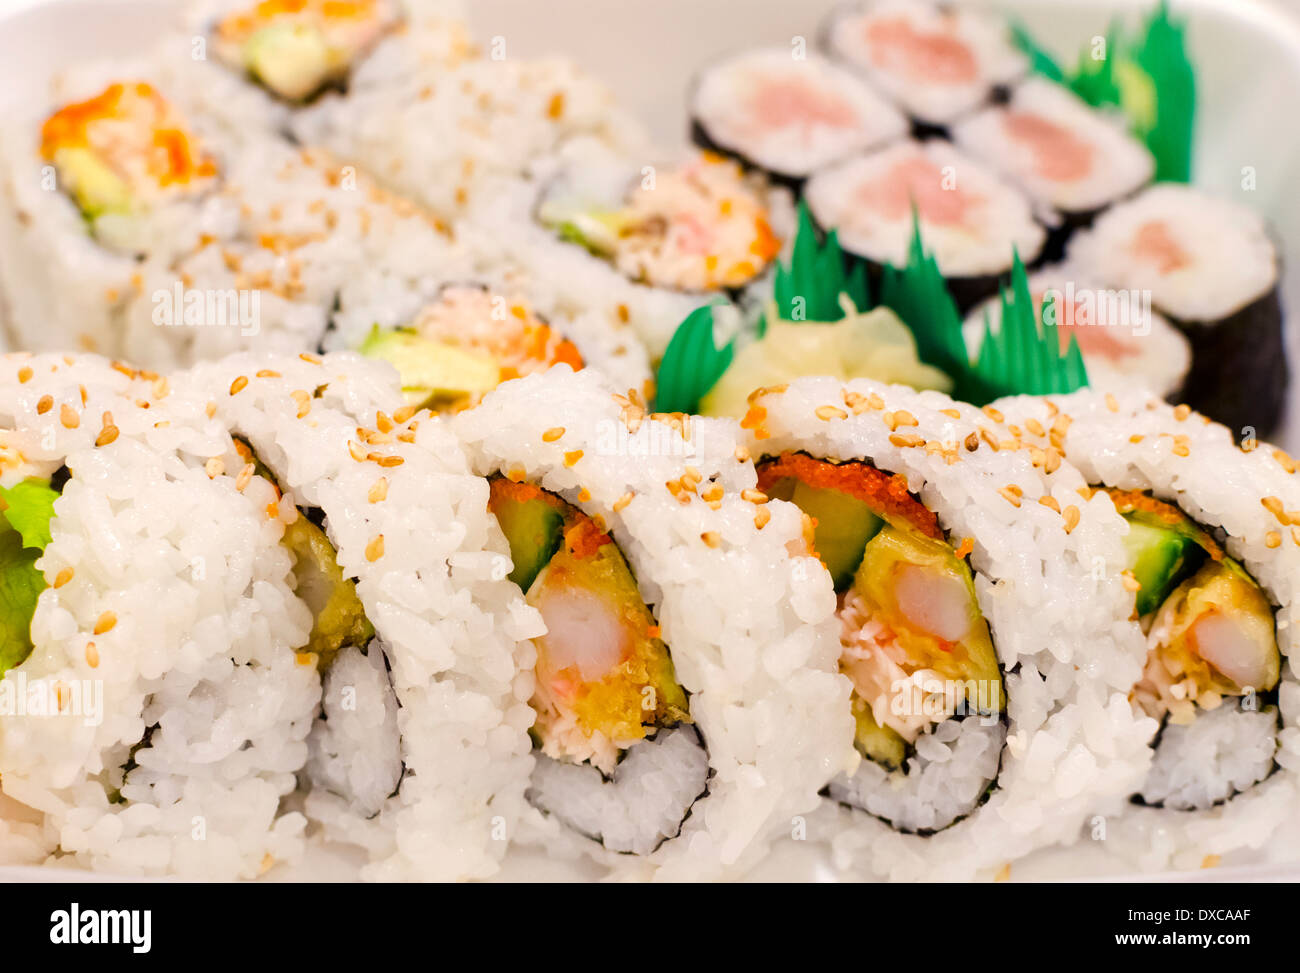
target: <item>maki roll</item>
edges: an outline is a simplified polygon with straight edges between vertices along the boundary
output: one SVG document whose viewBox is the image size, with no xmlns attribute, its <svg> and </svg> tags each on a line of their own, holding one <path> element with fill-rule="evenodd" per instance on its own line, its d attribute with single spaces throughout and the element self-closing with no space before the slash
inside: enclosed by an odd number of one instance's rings
<svg viewBox="0 0 1300 973">
<path fill-rule="evenodd" d="M 745 178 L 738 164 L 705 152 L 675 166 L 634 168 L 624 164 L 576 166 L 561 172 L 544 190 L 536 213 L 537 220 L 565 241 L 578 245 L 608 262 L 630 280 L 652 287 L 703 293 L 744 288 L 764 273 L 779 252 L 782 244 L 773 231 L 762 187 Z"/>
<path fill-rule="evenodd" d="M 753 863 L 776 831 L 816 806 L 818 791 L 849 755 L 851 724 L 843 682 L 835 675 L 831 587 L 806 550 L 803 518 L 794 506 L 769 502 L 756 488 L 754 468 L 738 448 L 734 422 L 647 413 L 639 394 L 612 395 L 592 373 L 555 368 L 502 386 L 453 420 L 478 472 L 492 478 L 490 506 L 511 544 L 512 578 L 541 615 L 544 631 L 537 636 L 531 700 L 536 763 L 527 795 L 536 812 L 530 841 L 592 853 L 623 874 L 707 878 L 728 875 Z"/>
<path fill-rule="evenodd" d="M 489 483 L 470 472 L 463 453 L 444 422 L 404 404 L 390 368 L 342 353 L 325 357 L 237 356 L 195 368 L 190 379 L 212 398 L 218 416 L 247 441 L 249 450 L 312 528 L 314 558 L 329 565 L 330 587 L 305 579 L 299 596 L 319 605 L 331 651 L 310 653 L 311 662 L 325 672 L 322 710 L 312 735 L 305 810 L 332 840 L 359 845 L 368 855 L 362 877 L 377 880 L 460 880 L 493 875 L 518 826 L 529 767 L 527 688 L 516 661 L 532 652 L 526 640 L 540 630 L 539 619 L 506 578 L 509 568 L 506 543 L 488 509 Z"/>
<path fill-rule="evenodd" d="M 385 360 L 398 369 L 407 404 L 439 411 L 457 411 L 477 404 L 486 393 L 501 383 L 563 363 L 577 371 L 590 363 L 600 368 L 617 385 L 647 389 L 651 375 L 643 350 L 636 342 L 616 342 L 608 329 L 586 316 L 566 321 L 562 331 L 531 310 L 526 303 L 494 293 L 485 286 L 459 284 L 446 286 L 433 302 L 422 307 L 409 324 L 385 331 L 375 324 L 357 349 L 363 356 Z"/>
<path fill-rule="evenodd" d="M 1123 554 L 1117 515 L 1104 501 L 1086 501 L 1076 492 L 1082 481 L 1053 446 L 1028 448 L 993 410 L 982 412 L 941 395 L 859 380 L 844 383 L 817 377 L 754 392 L 744 426 L 750 431 L 761 489 L 798 505 L 814 522 L 813 546 L 837 588 L 841 670 L 851 683 L 858 768 L 831 781 L 827 794 L 845 810 L 834 845 L 839 864 L 861 863 L 892 879 L 968 878 L 1052 841 L 1071 841 L 1088 813 L 1119 804 L 1143 774 L 1150 723 L 1132 714 L 1123 694 L 1141 669 L 1141 639 L 1112 620 L 1127 595 L 1118 577 Z"/>
<path fill-rule="evenodd" d="M 130 875 L 170 875 L 212 880 L 256 877 L 277 863 L 300 858 L 307 819 L 286 804 L 307 757 L 306 738 L 320 701 L 320 679 L 307 654 L 311 614 L 295 592 L 294 562 L 286 541 L 291 515 L 270 484 L 248 472 L 235 444 L 201 399 L 161 377 L 96 358 L 14 355 L 0 362 L 0 544 L 6 593 L 0 654 L 5 716 L 0 721 L 1 855 L 31 860 L 48 856 L 74 865 Z"/>
<path fill-rule="evenodd" d="M 326 0 L 261 0 L 228 13 L 215 23 L 211 32 L 213 52 L 224 65 L 251 78 L 276 97 L 290 103 L 302 103 L 315 97 L 328 87 L 344 87 L 352 68 L 401 22 L 399 11 L 389 0 L 353 0 L 343 3 Z"/>
<path fill-rule="evenodd" d="M 1171 401 L 1181 393 L 1190 366 L 1191 352 L 1187 338 L 1136 293 L 1108 289 L 1060 264 L 1032 273 L 1028 279 L 1035 321 L 1042 321 L 1044 313 L 1058 329 L 1062 354 L 1067 351 L 1071 340 L 1077 341 L 1092 387 L 1109 392 L 1140 385 Z M 995 297 L 973 309 L 963 324 L 964 342 L 972 360 L 977 360 L 986 329 L 997 335 L 1002 325 L 1002 300 Z M 1010 306 L 1015 307 L 1014 294 L 1005 295 Z"/>
<path fill-rule="evenodd" d="M 962 149 L 992 165 L 1023 189 L 1035 203 L 1052 215 L 1054 224 L 1047 248 L 1049 260 L 1063 255 L 1070 234 L 1076 229 L 1090 224 L 1103 209 L 1129 196 L 1151 181 L 1156 165 L 1149 149 L 1125 130 L 1122 121 L 1102 115 L 1064 86 L 1036 78 L 1016 87 L 1005 104 L 989 108 L 954 127 L 954 139 Z"/>
<path fill-rule="evenodd" d="M 1028 70 L 1026 58 L 1016 49 L 1005 22 L 995 15 L 916 0 L 873 0 L 869 3 L 844 5 L 832 14 L 822 29 L 823 46 L 834 57 L 854 67 L 899 104 L 912 121 L 916 136 L 944 135 L 953 123 L 978 109 Z"/>
<path fill-rule="evenodd" d="M 804 197 L 816 222 L 824 229 L 836 229 L 843 250 L 865 261 L 871 274 L 877 277 L 884 265 L 905 266 L 914 232 L 914 213 L 927 249 L 932 252 L 959 308 L 964 310 L 996 291 L 999 278 L 1009 272 L 1016 252 L 1027 266 L 1038 259 L 1046 237 L 1024 196 L 988 169 L 944 142 L 934 140 L 925 142 L 905 141 L 875 152 L 854 157 L 817 172 L 808 182 Z"/>
<path fill-rule="evenodd" d="M 0 287 L 5 291 L 16 339 L 26 348 L 115 352 L 117 340 L 110 323 L 129 295 L 139 254 L 163 247 L 200 220 L 201 204 L 219 186 L 220 174 L 211 145 L 175 105 L 149 80 L 133 79 L 89 86 L 42 119 L 25 118 L 15 121 L 0 140 Z"/>
<path fill-rule="evenodd" d="M 1244 207 L 1184 185 L 1159 184 L 1107 212 L 1070 249 L 1070 259 L 1091 276 L 1113 287 L 1137 293 L 1149 292 L 1153 306 L 1172 321 L 1191 342 L 1192 362 L 1182 396 L 1189 405 L 1232 429 L 1245 440 L 1268 435 L 1281 417 L 1289 377 L 1278 282 L 1280 256 L 1262 218 Z"/>
<path fill-rule="evenodd" d="M 1238 447 L 1231 431 L 1182 406 L 1173 407 L 1135 390 L 1127 393 L 1081 392 L 1051 400 L 1013 399 L 998 403 L 1010 420 L 1040 430 L 1051 415 L 1061 448 L 1087 479 L 1095 498 L 1113 504 L 1126 523 L 1124 580 L 1131 594 L 1123 616 L 1142 632 L 1147 647 L 1144 668 L 1129 693 L 1135 711 L 1158 723 L 1150 771 L 1134 793 L 1134 807 L 1110 829 L 1108 845 L 1144 868 L 1196 868 L 1237 850 L 1262 847 L 1293 815 L 1297 789 L 1297 689 L 1293 663 L 1298 568 L 1300 564 L 1300 494 L 1291 457 L 1264 442 Z"/>
<path fill-rule="evenodd" d="M 730 156 L 795 189 L 816 170 L 898 138 L 908 131 L 904 118 L 850 71 L 814 54 L 798 57 L 788 48 L 765 48 L 738 54 L 704 70 L 696 82 L 690 100 L 693 139 L 701 148 Z"/>
</svg>

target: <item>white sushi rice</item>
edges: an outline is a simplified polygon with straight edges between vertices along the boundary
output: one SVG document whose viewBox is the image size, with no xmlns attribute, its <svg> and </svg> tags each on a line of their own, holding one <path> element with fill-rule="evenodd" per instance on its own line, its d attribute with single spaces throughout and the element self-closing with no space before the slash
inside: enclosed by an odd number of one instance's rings
<svg viewBox="0 0 1300 973">
<path fill-rule="evenodd" d="M 852 758 L 847 681 L 837 674 L 834 599 L 829 577 L 806 552 L 803 517 L 794 506 L 741 495 L 757 483 L 753 465 L 736 457 L 737 429 L 730 420 L 690 419 L 683 436 L 682 417 L 649 417 L 632 398 L 611 394 L 594 374 L 558 368 L 503 385 L 454 421 L 456 429 L 481 475 L 501 471 L 554 492 L 606 524 L 625 556 L 668 645 L 679 682 L 690 695 L 690 714 L 707 750 L 710 773 L 707 795 L 693 804 L 680 833 L 646 857 L 619 855 L 566 827 L 555 815 L 532 814 L 523 840 L 544 843 L 553 854 L 588 852 L 622 877 L 713 878 L 738 874 L 760 857 L 774 834 L 789 833 L 818 802 L 817 791 Z M 532 784 L 548 797 L 557 783 L 545 773 Z M 649 788 L 653 767 L 639 765 L 638 785 Z"/>
<path fill-rule="evenodd" d="M 1054 298 L 1055 322 L 1070 329 L 1062 338 L 1062 351 L 1067 347 L 1066 337 L 1073 337 L 1079 344 L 1091 387 L 1105 391 L 1123 390 L 1136 384 L 1150 388 L 1163 397 L 1172 397 L 1181 389 L 1191 364 L 1191 347 L 1186 337 L 1142 300 L 1144 295 L 1108 288 L 1068 265 L 1053 265 L 1029 275 L 1028 284 L 1037 308 L 1041 308 L 1044 295 L 1050 292 Z M 963 323 L 963 337 L 972 361 L 977 361 L 987 322 L 995 335 L 1001 330 L 1001 298 L 993 298 L 973 308 Z"/>
<path fill-rule="evenodd" d="M 1253 711 L 1240 710 L 1230 701 L 1213 710 L 1199 713 L 1190 725 L 1165 724 L 1157 740 L 1152 769 L 1139 794 L 1144 802 L 1177 810 L 1192 810 L 1216 804 L 1250 788 L 1272 772 L 1277 748 L 1278 713 L 1274 707 Z"/>
<path fill-rule="evenodd" d="M 1029 63 L 1015 47 L 1004 20 L 986 12 L 914 0 L 872 0 L 866 4 L 848 4 L 833 14 L 825 29 L 825 45 L 831 54 L 854 66 L 913 117 L 933 125 L 945 125 L 977 108 L 989 98 L 994 88 L 1012 82 L 1026 72 Z M 904 37 L 916 38 L 924 53 L 913 63 L 906 56 L 909 46 Z M 970 76 L 951 61 L 954 55 L 963 63 L 970 62 Z M 947 59 L 931 53 L 937 48 L 948 53 Z"/>
<path fill-rule="evenodd" d="M 509 559 L 505 539 L 487 510 L 488 484 L 473 474 L 445 422 L 425 412 L 399 423 L 393 418 L 402 405 L 396 376 L 389 366 L 341 353 L 323 358 L 243 355 L 195 368 L 189 378 L 218 403 L 218 414 L 250 442 L 295 503 L 320 508 L 344 575 L 357 578 L 357 593 L 378 635 L 368 652 L 384 651 L 397 703 L 404 774 L 400 789 L 374 816 L 371 790 L 362 801 L 331 794 L 328 778 L 307 796 L 306 811 L 323 825 L 326 837 L 359 845 L 369 853 L 362 877 L 377 880 L 453 880 L 488 877 L 498 869 L 509 841 L 515 839 L 531 762 L 529 738 L 532 648 L 527 640 L 540 632 L 540 619 L 508 581 Z M 331 726 L 329 732 L 375 734 L 358 720 Z M 373 758 L 385 768 L 392 755 L 383 739 L 384 750 Z M 345 741 L 317 738 L 341 755 Z M 371 727 L 381 722 L 377 710 L 365 718 Z"/>
<path fill-rule="evenodd" d="M 1294 842 L 1269 840 L 1293 816 L 1298 796 L 1297 770 L 1300 766 L 1300 697 L 1295 658 L 1300 570 L 1300 536 L 1269 509 L 1300 511 L 1300 486 L 1291 457 L 1267 443 L 1248 441 L 1244 449 L 1234 441 L 1229 430 L 1182 406 L 1174 408 L 1141 390 L 1110 393 L 1085 391 L 1044 401 L 1024 397 L 997 404 L 1013 422 L 1070 420 L 1062 432 L 1063 449 L 1089 483 L 1145 492 L 1173 504 L 1202 526 L 1223 532 L 1226 552 L 1242 563 L 1275 606 L 1278 644 L 1284 658 L 1278 696 L 1281 728 L 1276 735 L 1275 772 L 1215 807 L 1193 811 L 1135 806 L 1108 828 L 1107 846 L 1144 870 L 1200 868 L 1207 856 L 1225 856 L 1237 850 L 1267 848 L 1266 857 L 1293 861 L 1300 853 Z M 1261 714 L 1235 709 L 1226 700 L 1220 714 L 1201 726 L 1202 712 L 1187 731 L 1165 726 L 1153 776 L 1146 785 L 1152 798 L 1166 794 L 1177 805 L 1208 798 L 1260 776 L 1269 743 L 1260 733 Z M 1055 409 L 1055 420 L 1044 418 Z"/>
<path fill-rule="evenodd" d="M 212 880 L 256 877 L 275 863 L 300 859 L 306 819 L 283 806 L 307 757 L 306 739 L 321 689 L 314 666 L 303 665 L 293 650 L 306 642 L 311 618 L 291 589 L 291 558 L 279 542 L 283 526 L 270 486 L 259 480 L 239 488 L 232 473 L 241 466 L 228 433 L 207 414 L 205 402 L 160 379 L 93 358 L 11 355 L 0 361 L 0 461 L 6 485 L 27 475 L 48 476 L 65 463 L 73 474 L 55 504 L 51 541 L 38 564 L 47 581 L 30 628 L 35 651 L 0 684 L 16 694 L 56 685 L 68 689 L 57 714 L 43 716 L 12 709 L 0 721 L 0 776 L 8 810 L 13 801 L 29 809 L 0 825 L 0 856 L 16 855 L 124 875 L 171 875 Z"/>
<path fill-rule="evenodd" d="M 1126 131 L 1124 119 L 1109 117 L 1090 107 L 1066 87 L 1036 77 L 1016 86 L 1007 104 L 989 108 L 954 127 L 953 137 L 958 146 L 997 168 L 1037 202 L 1063 213 L 1089 214 L 1135 192 L 1153 179 L 1155 159 L 1145 145 Z"/>
<path fill-rule="evenodd" d="M 1112 208 L 1098 218 L 1093 227 L 1070 242 L 1069 259 L 1109 286 L 1135 291 L 1149 291 L 1156 307 L 1170 317 L 1187 322 L 1217 321 L 1264 297 L 1278 283 L 1278 254 L 1262 217 L 1236 202 L 1184 185 L 1161 183 Z M 1143 235 L 1157 235 L 1157 247 L 1144 246 Z"/>
<path fill-rule="evenodd" d="M 1014 248 L 1026 264 L 1034 260 L 1042 248 L 1046 233 L 1034 219 L 1028 200 L 987 167 L 942 141 L 908 141 L 900 142 L 873 153 L 857 156 L 818 172 L 807 183 L 805 199 L 819 226 L 837 229 L 839 241 L 847 251 L 879 263 L 905 266 L 913 237 L 912 206 L 887 215 L 861 201 L 862 194 L 890 182 L 893 173 L 913 167 L 938 184 L 918 187 L 923 191 L 963 203 L 965 210 L 958 219 L 935 219 L 928 215 L 924 202 L 917 203 L 923 240 L 945 278 L 966 278 L 1000 274 L 1011 268 Z"/>
<path fill-rule="evenodd" d="M 929 837 L 902 834 L 864 812 L 830 809 L 817 826 L 834 832 L 832 845 L 838 865 L 870 869 L 893 880 L 966 879 L 989 872 L 1036 847 L 1075 840 L 1081 823 L 1100 809 L 1113 810 L 1144 777 L 1149 759 L 1145 745 L 1155 731 L 1155 721 L 1134 716 L 1125 696 L 1145 657 L 1144 640 L 1118 615 L 1126 595 L 1121 583 L 1123 523 L 1108 503 L 1084 500 L 1076 491 L 1084 482 L 1072 468 L 1018 442 L 994 412 L 982 412 L 941 395 L 869 382 L 808 378 L 753 398 L 751 453 L 758 457 L 792 449 L 830 460 L 867 459 L 878 468 L 905 477 L 912 491 L 935 513 L 954 544 L 970 537 L 976 594 L 1004 671 L 1007 737 L 996 788 L 974 814 Z M 958 801 L 959 791 L 970 787 L 969 775 L 956 771 L 948 794 L 930 801 L 931 808 Z M 919 803 L 928 784 L 923 778 L 912 785 Z M 971 752 L 971 769 L 982 758 Z"/>
<path fill-rule="evenodd" d="M 702 72 L 690 101 L 694 120 L 716 146 L 763 170 L 789 178 L 801 179 L 823 167 L 906 135 L 908 123 L 896 109 L 850 71 L 821 56 L 798 51 L 793 46 L 755 49 L 726 59 Z"/>
</svg>

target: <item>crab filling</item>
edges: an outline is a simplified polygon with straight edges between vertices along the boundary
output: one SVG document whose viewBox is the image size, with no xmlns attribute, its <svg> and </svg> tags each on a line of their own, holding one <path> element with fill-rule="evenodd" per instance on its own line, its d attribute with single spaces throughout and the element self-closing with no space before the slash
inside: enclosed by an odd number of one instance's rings
<svg viewBox="0 0 1300 973">
<path fill-rule="evenodd" d="M 686 694 L 677 682 L 668 648 L 659 637 L 655 621 L 618 546 L 591 517 L 537 486 L 496 477 L 491 483 L 490 506 L 507 537 L 514 566 L 511 576 L 545 620 L 547 633 L 537 640 L 536 689 L 531 703 L 538 716 L 532 732 L 540 751 L 557 761 L 591 765 L 608 776 L 629 749 L 654 736 L 658 730 L 690 722 Z"/>
<path fill-rule="evenodd" d="M 972 572 L 964 557 L 948 544 L 934 514 L 911 495 L 905 480 L 862 462 L 835 463 L 789 452 L 765 461 L 759 468 L 759 486 L 767 495 L 796 503 L 814 522 L 814 549 L 831 574 L 838 595 L 842 651 L 840 667 L 854 685 L 852 704 L 857 725 L 856 744 L 862 755 L 890 770 L 901 768 L 922 735 L 949 720 L 971 714 L 995 719 L 1005 707 L 1002 679 L 988 626 L 977 603 Z"/>
<path fill-rule="evenodd" d="M 445 287 L 436 301 L 422 309 L 408 326 L 384 331 L 377 325 L 359 348 L 360 354 L 390 362 L 400 373 L 403 392 L 409 405 L 446 412 L 472 407 L 500 383 L 550 368 L 563 362 L 577 371 L 585 365 L 578 348 L 521 303 L 510 303 L 477 286 Z"/>
<path fill-rule="evenodd" d="M 538 220 L 565 240 L 578 244 L 614 265 L 624 275 L 635 282 L 683 291 L 705 291 L 741 287 L 758 277 L 779 253 L 780 241 L 773 233 L 763 201 L 736 163 L 705 153 L 683 165 L 644 176 L 623 198 L 594 198 L 590 187 L 563 182 L 550 190 L 538 209 Z"/>
<path fill-rule="evenodd" d="M 275 95 L 289 102 L 303 102 L 330 86 L 342 84 L 357 61 L 364 57 L 400 20 L 388 0 L 264 0 L 252 8 L 231 15 L 217 24 L 213 33 L 216 55 L 227 65 L 246 72 Z"/>
<path fill-rule="evenodd" d="M 40 155 L 54 166 L 60 185 L 92 226 L 105 215 L 129 216 L 174 199 L 190 197 L 210 187 L 217 177 L 216 165 L 188 129 L 181 115 L 148 82 L 113 83 L 91 99 L 62 107 L 43 122 Z"/>
</svg>

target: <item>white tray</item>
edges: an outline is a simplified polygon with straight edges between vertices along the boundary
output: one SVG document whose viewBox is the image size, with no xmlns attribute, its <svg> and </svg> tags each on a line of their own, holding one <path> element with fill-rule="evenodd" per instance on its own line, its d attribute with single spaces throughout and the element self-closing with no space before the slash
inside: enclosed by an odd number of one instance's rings
<svg viewBox="0 0 1300 973">
<path fill-rule="evenodd" d="M 804 36 L 811 41 L 821 17 L 839 0 L 545 0 L 472 0 L 472 20 L 477 37 L 504 37 L 511 58 L 563 53 L 607 82 L 621 101 L 641 116 L 665 145 L 683 144 L 686 138 L 685 94 L 688 81 L 699 68 L 730 50 Z M 1262 212 L 1276 230 L 1284 256 L 1284 307 L 1300 309 L 1300 195 L 1293 191 L 1300 168 L 1300 4 L 1293 0 L 1175 0 L 1175 14 L 1189 19 L 1191 52 L 1198 71 L 1199 107 L 1194 182 Z M 0 0 L 0 113 L 15 99 L 42 98 L 49 74 L 85 59 L 131 53 L 135 44 L 153 39 L 177 21 L 180 5 L 174 0 Z M 1191 873 L 1129 874 L 1100 847 L 1084 841 L 1073 848 L 1047 850 L 1015 864 L 1011 879 L 1196 880 L 1297 881 L 1300 868 L 1246 865 Z M 1149 10 L 1156 0 L 1003 0 L 984 4 L 1013 13 L 1049 48 L 1072 64 L 1084 42 L 1105 30 L 1111 16 Z M 767 880 L 825 881 L 838 879 L 821 844 L 783 842 L 752 877 Z M 347 879 L 355 873 L 356 859 L 347 850 L 318 847 L 297 868 L 273 868 L 270 880 Z M 588 868 L 523 851 L 508 856 L 502 880 L 579 880 L 590 877 Z M 82 871 L 0 867 L 0 882 L 103 878 Z M 1280 442 L 1300 453 L 1300 394 L 1292 393 Z M 1294 389 L 1300 389 L 1300 342 L 1287 327 Z M 1242 191 L 1242 169 L 1254 167 L 1257 189 Z"/>
</svg>

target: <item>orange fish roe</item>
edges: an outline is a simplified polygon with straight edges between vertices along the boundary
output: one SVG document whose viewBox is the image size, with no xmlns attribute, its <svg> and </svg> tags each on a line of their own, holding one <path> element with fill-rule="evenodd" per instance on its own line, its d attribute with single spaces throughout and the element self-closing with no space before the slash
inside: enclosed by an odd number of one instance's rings
<svg viewBox="0 0 1300 973">
<path fill-rule="evenodd" d="M 1162 523 L 1172 527 L 1183 526 L 1193 531 L 1196 543 L 1203 548 L 1213 561 L 1221 561 L 1224 556 L 1224 551 L 1208 532 L 1198 526 L 1177 507 L 1139 491 L 1130 491 L 1113 488 L 1106 488 L 1105 492 L 1109 494 L 1118 512 L 1123 515 L 1137 512 L 1156 519 Z"/>
<path fill-rule="evenodd" d="M 930 538 L 943 541 L 944 537 L 936 515 L 912 496 L 903 477 L 884 472 L 865 462 L 853 461 L 838 463 L 815 459 L 803 453 L 786 452 L 761 464 L 758 470 L 758 487 L 770 496 L 774 486 L 781 479 L 792 478 L 818 489 L 831 489 L 860 500 L 887 519 L 903 521 Z"/>
<path fill-rule="evenodd" d="M 567 549 L 577 558 L 585 558 L 593 556 L 605 545 L 613 543 L 612 538 L 605 532 L 590 518 L 578 512 L 571 525 L 565 531 L 564 538 Z"/>
</svg>

